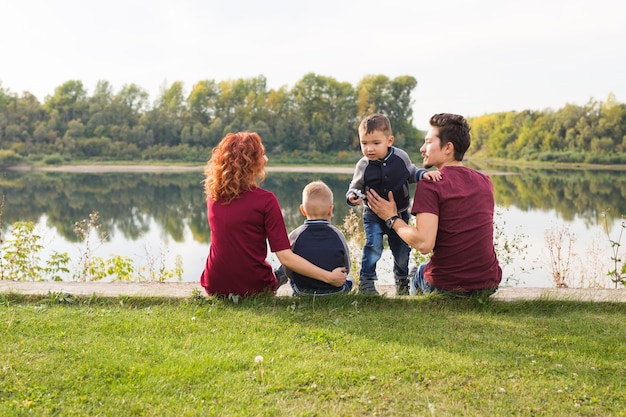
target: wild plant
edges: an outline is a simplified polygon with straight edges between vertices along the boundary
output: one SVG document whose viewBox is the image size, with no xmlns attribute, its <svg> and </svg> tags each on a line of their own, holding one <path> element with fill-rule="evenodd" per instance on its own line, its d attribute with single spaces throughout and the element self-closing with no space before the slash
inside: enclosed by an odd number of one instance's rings
<svg viewBox="0 0 626 417">
<path fill-rule="evenodd" d="M 114 277 L 115 280 L 120 281 L 132 281 L 135 277 L 132 258 L 120 255 L 113 255 L 106 259 L 98 257 L 93 257 L 90 263 L 89 272 L 92 280 L 97 281 L 109 277 Z"/>
<path fill-rule="evenodd" d="M 70 260 L 68 253 L 53 251 L 42 267 L 40 254 L 44 247 L 41 236 L 36 233 L 36 225 L 32 222 L 17 222 L 13 224 L 9 240 L 5 243 L 2 238 L 1 223 L 2 214 L 4 210 L 4 196 L 0 201 L 0 279 L 24 280 L 39 281 L 44 280 L 61 281 L 72 272 L 68 267 Z M 93 256 L 96 249 L 103 244 L 107 237 L 105 233 L 97 234 L 100 227 L 98 213 L 93 211 L 88 218 L 75 223 L 74 231 L 81 241 L 78 269 L 74 274 L 74 279 L 81 281 L 95 281 L 110 278 L 120 281 L 130 281 L 143 278 L 140 274 L 136 274 L 132 258 L 120 255 L 113 255 L 106 259 Z M 183 263 L 182 256 L 178 255 L 175 260 L 175 266 L 171 271 L 165 267 L 165 258 L 163 250 L 158 258 L 152 257 L 146 248 L 149 260 L 149 280 L 158 281 L 164 281 L 175 277 L 181 282 L 183 274 Z M 97 239 L 94 243 L 94 235 Z M 158 266 L 154 267 L 158 260 Z"/>
<path fill-rule="evenodd" d="M 3 194 L 0 200 L 0 280 L 4 280 L 3 271 L 3 262 L 2 249 L 4 241 L 3 238 L 3 217 L 5 206 L 5 195 Z"/>
<path fill-rule="evenodd" d="M 551 274 L 557 288 L 567 288 L 571 273 L 571 262 L 575 255 L 573 251 L 573 247 L 577 237 L 564 225 L 560 228 L 552 228 L 545 231 L 545 239 L 547 246 L 547 250 L 550 260 L 549 262 Z"/>
<path fill-rule="evenodd" d="M 170 270 L 166 264 L 166 256 L 168 251 L 167 242 L 164 244 L 162 243 L 159 249 L 159 254 L 155 256 L 150 246 L 145 241 L 144 246 L 144 251 L 146 258 L 146 265 L 139 268 L 139 277 L 146 281 L 152 281 L 163 282 L 176 277 L 178 281 L 182 281 L 183 271 L 183 261 L 181 255 L 176 255 L 174 263 L 174 268 Z"/>
<path fill-rule="evenodd" d="M 55 292 L 49 291 L 47 299 L 48 303 L 53 304 L 72 304 L 76 303 L 76 300 L 72 294 L 63 292 Z"/>
<path fill-rule="evenodd" d="M 494 220 L 494 245 L 500 265 L 504 273 L 505 269 L 510 266 L 514 265 L 515 261 L 519 259 L 525 262 L 528 248 L 528 244 L 526 243 L 527 235 L 517 229 L 513 234 L 506 234 L 506 228 L 507 224 L 503 217 L 503 213 L 506 209 L 496 205 Z M 534 269 L 533 265 L 529 266 L 518 266 L 519 270 L 514 270 L 508 275 L 504 275 L 504 283 L 509 284 L 513 283 L 516 284 L 520 282 L 520 275 L 527 273 Z"/>
<path fill-rule="evenodd" d="M 608 210 L 602 213 L 604 218 L 604 230 L 610 244 L 611 250 L 611 255 L 612 269 L 607 272 L 607 274 L 616 287 L 620 284 L 626 286 L 626 264 L 620 256 L 621 241 L 626 225 L 625 216 L 621 216 L 622 219 L 619 232 L 617 238 L 613 239 L 610 235 L 608 220 Z"/>
<path fill-rule="evenodd" d="M 55 281 L 63 281 L 63 274 L 69 273 L 67 266 L 69 263 L 69 257 L 67 253 L 52 252 L 49 259 L 47 259 L 45 267 L 41 267 L 41 259 L 40 254 L 44 247 L 41 236 L 36 231 L 36 225 L 32 222 L 15 222 L 12 226 L 10 237 L 6 244 L 2 245 L 2 260 L 4 261 L 0 266 L 0 272 L 2 279 L 6 278 L 19 281 L 38 281 L 47 279 Z"/>
<path fill-rule="evenodd" d="M 43 270 L 40 265 L 40 253 L 43 248 L 41 241 L 41 237 L 35 233 L 35 224 L 32 222 L 14 222 L 12 229 L 11 234 L 5 245 L 3 245 L 3 252 L 2 257 L 6 263 L 3 266 L 3 277 L 6 276 L 10 279 L 19 281 L 40 280 Z"/>
<path fill-rule="evenodd" d="M 365 241 L 365 233 L 362 224 L 360 215 L 355 211 L 357 210 L 351 208 L 348 215 L 344 217 L 342 224 L 338 225 L 338 227 L 344 235 L 350 252 L 351 270 L 354 273 L 358 273 L 361 263 L 362 251 Z"/>
<path fill-rule="evenodd" d="M 77 273 L 76 279 L 80 281 L 87 281 L 92 280 L 91 268 L 92 259 L 94 251 L 105 242 L 107 236 L 105 232 L 98 234 L 98 230 L 101 226 L 98 221 L 99 219 L 99 215 L 97 211 L 93 211 L 89 216 L 89 218 L 81 220 L 75 223 L 74 228 L 74 232 L 80 240 L 82 245 L 79 250 L 80 252 L 78 264 L 79 265 Z M 92 242 L 95 234 L 96 242 Z"/>
<path fill-rule="evenodd" d="M 63 275 L 67 275 L 71 272 L 67 266 L 70 262 L 69 256 L 66 252 L 60 253 L 54 250 L 47 261 L 46 259 L 46 266 L 44 269 L 44 274 L 49 280 L 54 281 L 63 281 Z"/>
<path fill-rule="evenodd" d="M 193 288 L 192 291 L 191 298 L 190 296 L 190 301 L 197 303 L 203 304 L 206 300 L 206 297 L 204 293 L 197 288 Z"/>
<path fill-rule="evenodd" d="M 583 288 L 609 288 L 611 281 L 605 272 L 608 268 L 607 266 L 605 240 L 599 231 L 591 241 L 589 247 L 585 249 L 585 259 L 583 263 L 580 259 L 574 259 L 581 264 L 574 267 L 581 271 L 578 282 L 573 282 L 573 285 Z"/>
<path fill-rule="evenodd" d="M 416 250 L 415 249 L 412 253 L 413 262 L 418 266 L 429 261 L 429 260 L 432 255 L 432 253 L 426 254 L 427 255 L 422 254 Z"/>
<path fill-rule="evenodd" d="M 178 254 L 175 256 L 174 263 L 174 268 L 173 272 L 174 278 L 175 276 L 178 281 L 182 281 L 183 277 L 184 268 L 183 265 L 183 259 L 182 255 Z"/>
</svg>

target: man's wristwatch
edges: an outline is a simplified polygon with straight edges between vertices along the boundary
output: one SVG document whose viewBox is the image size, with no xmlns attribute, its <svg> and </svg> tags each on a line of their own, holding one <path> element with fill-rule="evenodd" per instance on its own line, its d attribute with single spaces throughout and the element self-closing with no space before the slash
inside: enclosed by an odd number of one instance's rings
<svg viewBox="0 0 626 417">
<path fill-rule="evenodd" d="M 392 227 L 395 221 L 396 220 L 401 218 L 400 216 L 396 215 L 393 216 L 385 221 L 386 225 L 389 229 L 390 229 L 394 228 Z"/>
</svg>

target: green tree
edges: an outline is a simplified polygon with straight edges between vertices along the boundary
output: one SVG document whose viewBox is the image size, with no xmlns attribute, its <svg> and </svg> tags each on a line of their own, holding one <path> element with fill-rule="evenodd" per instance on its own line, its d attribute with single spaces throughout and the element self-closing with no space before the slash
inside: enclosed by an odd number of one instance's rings
<svg viewBox="0 0 626 417">
<path fill-rule="evenodd" d="M 267 82 L 265 76 L 260 76 L 252 78 L 223 81 L 218 84 L 219 93 L 215 105 L 215 117 L 220 118 L 225 131 L 220 135 L 222 136 L 230 131 L 249 130 L 252 125 L 268 116 L 266 109 L 267 89 Z"/>
<path fill-rule="evenodd" d="M 187 100 L 191 118 L 191 121 L 200 123 L 204 125 L 208 125 L 215 115 L 217 101 L 219 92 L 217 84 L 212 80 L 202 80 L 194 85 Z"/>
<path fill-rule="evenodd" d="M 327 152 L 340 148 L 339 143 L 348 148 L 352 141 L 354 132 L 351 125 L 354 121 L 354 91 L 351 85 L 346 83 L 341 83 L 331 77 L 319 76 L 311 72 L 297 82 L 292 90 L 293 100 L 296 110 L 296 116 L 302 127 L 299 131 L 298 144 L 300 149 Z"/>
<path fill-rule="evenodd" d="M 418 130 L 413 126 L 412 111 L 413 101 L 411 95 L 417 84 L 416 78 L 409 76 L 398 77 L 393 80 L 384 75 L 367 75 L 356 86 L 357 124 L 364 117 L 373 113 L 382 113 L 389 117 L 396 140 L 396 144 L 402 147 L 406 144 L 415 146 L 417 142 Z"/>
<path fill-rule="evenodd" d="M 111 122 L 113 122 L 110 113 L 111 104 L 113 100 L 113 88 L 109 82 L 101 80 L 97 84 L 93 95 L 87 99 L 89 104 L 88 115 L 88 119 L 86 124 L 87 134 L 92 136 L 97 129 L 99 135 L 109 135 Z"/>
<path fill-rule="evenodd" d="M 44 108 L 49 114 L 54 111 L 58 112 L 59 122 L 58 130 L 60 134 L 64 134 L 66 125 L 72 120 L 84 121 L 82 119 L 87 113 L 89 106 L 87 99 L 87 94 L 81 81 L 72 80 L 66 82 L 55 89 L 55 93 L 51 96 L 47 97 L 44 103 Z"/>
<path fill-rule="evenodd" d="M 179 81 L 173 83 L 170 87 L 163 86 L 161 94 L 157 100 L 153 109 L 147 113 L 149 130 L 152 130 L 156 144 L 171 146 L 176 146 L 180 144 L 180 135 L 183 127 L 188 121 L 188 113 L 186 110 L 186 103 L 183 90 L 183 83 Z"/>
</svg>

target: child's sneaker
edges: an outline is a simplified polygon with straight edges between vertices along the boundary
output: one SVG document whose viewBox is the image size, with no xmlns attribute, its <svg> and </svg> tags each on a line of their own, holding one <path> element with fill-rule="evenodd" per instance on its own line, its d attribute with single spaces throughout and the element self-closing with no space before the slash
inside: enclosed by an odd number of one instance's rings
<svg viewBox="0 0 626 417">
<path fill-rule="evenodd" d="M 366 294 L 377 295 L 379 294 L 375 286 L 375 280 L 371 279 L 367 279 L 361 278 L 359 280 L 359 293 L 362 294 Z"/>
<path fill-rule="evenodd" d="M 397 295 L 409 295 L 409 281 L 407 277 L 395 277 L 396 296 Z"/>
<path fill-rule="evenodd" d="M 283 285 L 288 282 L 288 277 L 285 272 L 284 267 L 281 265 L 279 268 L 274 271 L 274 273 L 276 277 L 278 282 L 277 285 L 277 289 L 281 287 Z"/>
<path fill-rule="evenodd" d="M 408 277 L 409 283 L 409 295 L 415 295 L 418 293 L 418 289 L 415 285 L 416 280 L 416 276 L 419 270 L 419 267 L 415 266 L 410 269 Z"/>
</svg>

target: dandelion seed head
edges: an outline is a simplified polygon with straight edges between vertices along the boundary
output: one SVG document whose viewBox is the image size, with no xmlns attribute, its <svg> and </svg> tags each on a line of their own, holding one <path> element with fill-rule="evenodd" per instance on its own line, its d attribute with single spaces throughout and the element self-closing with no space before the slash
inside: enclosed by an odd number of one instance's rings
<svg viewBox="0 0 626 417">
<path fill-rule="evenodd" d="M 263 356 L 259 355 L 257 355 L 254 359 L 255 363 L 260 364 L 262 364 L 264 359 Z"/>
</svg>

